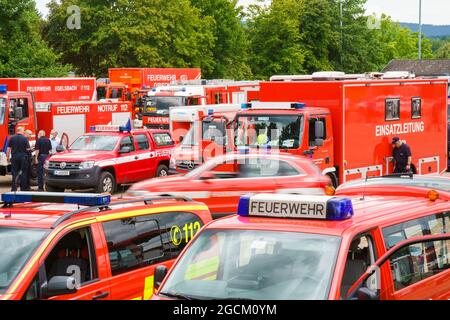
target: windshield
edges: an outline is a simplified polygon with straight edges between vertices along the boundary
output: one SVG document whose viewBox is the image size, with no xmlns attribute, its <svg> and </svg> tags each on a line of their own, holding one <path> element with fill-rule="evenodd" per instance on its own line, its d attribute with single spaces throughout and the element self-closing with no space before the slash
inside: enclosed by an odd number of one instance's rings
<svg viewBox="0 0 450 320">
<path fill-rule="evenodd" d="M 450 179 L 441 178 L 425 177 L 421 177 L 415 176 L 413 179 L 409 178 L 374 178 L 366 180 L 357 180 L 346 183 L 342 185 L 339 189 L 343 189 L 352 187 L 367 186 L 375 186 L 382 185 L 416 187 L 420 188 L 433 189 L 443 191 L 450 192 Z"/>
<path fill-rule="evenodd" d="M 3 125 L 5 120 L 6 108 L 6 99 L 4 98 L 0 98 L 0 125 Z"/>
<path fill-rule="evenodd" d="M 49 231 L 37 229 L 21 229 L 0 227 L 0 293 L 5 293 L 8 288 L 17 276 L 23 267 L 44 238 L 48 235 Z"/>
<path fill-rule="evenodd" d="M 183 141 L 179 144 L 182 146 L 190 147 L 193 146 L 198 146 L 199 136 L 199 132 L 198 127 L 199 129 L 199 124 L 197 121 L 193 123 L 190 128 L 186 135 L 184 136 Z"/>
<path fill-rule="evenodd" d="M 254 148 L 266 146 L 283 149 L 297 149 L 301 146 L 304 122 L 302 116 L 278 115 L 252 115 L 250 116 L 238 116 L 237 121 L 236 146 L 245 146 Z"/>
<path fill-rule="evenodd" d="M 186 106 L 186 97 L 160 96 L 154 96 L 152 97 L 146 97 L 144 101 L 144 113 L 168 113 L 170 107 L 181 106 Z"/>
<path fill-rule="evenodd" d="M 113 151 L 120 137 L 116 136 L 86 135 L 81 136 L 74 142 L 70 148 L 70 150 L 85 151 Z"/>
<path fill-rule="evenodd" d="M 340 242 L 340 237 L 320 235 L 284 232 L 243 230 L 208 230 L 203 232 L 186 252 L 174 269 L 160 293 L 170 296 L 185 296 L 195 299 L 239 299 L 272 300 L 312 300 L 327 299 Z"/>
</svg>

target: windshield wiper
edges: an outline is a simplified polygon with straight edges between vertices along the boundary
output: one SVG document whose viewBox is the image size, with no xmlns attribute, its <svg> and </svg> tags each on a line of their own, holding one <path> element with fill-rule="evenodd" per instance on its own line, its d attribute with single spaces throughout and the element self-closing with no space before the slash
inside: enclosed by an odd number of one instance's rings
<svg viewBox="0 0 450 320">
<path fill-rule="evenodd" d="M 160 294 L 161 294 L 168 297 L 177 299 L 190 300 L 199 300 L 190 296 L 177 293 L 170 293 L 160 292 Z"/>
</svg>

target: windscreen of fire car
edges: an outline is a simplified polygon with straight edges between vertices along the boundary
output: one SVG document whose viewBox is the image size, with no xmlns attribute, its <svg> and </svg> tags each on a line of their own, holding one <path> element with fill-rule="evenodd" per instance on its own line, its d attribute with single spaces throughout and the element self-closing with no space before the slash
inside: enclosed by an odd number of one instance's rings
<svg viewBox="0 0 450 320">
<path fill-rule="evenodd" d="M 119 138 L 118 136 L 96 135 L 85 135 L 79 137 L 72 145 L 69 150 L 80 151 L 113 151 L 117 143 Z"/>
<path fill-rule="evenodd" d="M 17 276 L 38 246 L 40 245 L 44 238 L 48 235 L 49 231 L 40 229 L 8 228 L 0 227 L 0 294 L 5 292 Z"/>
<path fill-rule="evenodd" d="M 250 115 L 248 116 L 240 116 L 237 120 L 237 128 L 235 138 L 236 146 L 245 146 L 254 148 L 263 147 L 267 147 L 283 149 L 298 149 L 301 145 L 303 133 L 304 121 L 303 116 L 289 115 Z"/>
<path fill-rule="evenodd" d="M 152 97 L 148 97 L 145 101 L 145 113 L 166 113 L 168 114 L 170 107 L 182 106 L 186 105 L 186 98 L 184 97 L 162 96 L 163 97 L 157 96 Z"/>
</svg>

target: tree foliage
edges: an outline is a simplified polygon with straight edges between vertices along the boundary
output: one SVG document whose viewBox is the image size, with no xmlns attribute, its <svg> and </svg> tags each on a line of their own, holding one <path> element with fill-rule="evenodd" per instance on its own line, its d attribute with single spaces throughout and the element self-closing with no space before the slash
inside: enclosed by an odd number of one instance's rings
<svg viewBox="0 0 450 320">
<path fill-rule="evenodd" d="M 57 63 L 58 57 L 47 45 L 42 39 L 40 34 L 41 22 L 40 17 L 36 10 L 34 1 L 28 0 L 0 0 L 0 77 L 28 77 L 51 76 L 58 76 L 67 75 L 70 68 Z"/>
</svg>

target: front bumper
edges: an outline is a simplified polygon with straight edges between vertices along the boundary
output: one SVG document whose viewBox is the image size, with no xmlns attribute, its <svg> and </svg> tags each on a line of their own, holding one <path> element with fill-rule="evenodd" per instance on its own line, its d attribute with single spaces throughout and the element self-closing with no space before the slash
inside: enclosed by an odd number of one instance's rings
<svg viewBox="0 0 450 320">
<path fill-rule="evenodd" d="M 92 167 L 94 168 L 88 169 L 84 169 L 68 170 L 71 174 L 68 176 L 61 176 L 55 175 L 55 171 L 59 171 L 61 170 L 49 169 L 44 169 L 44 180 L 46 184 L 55 187 L 63 188 L 68 189 L 76 189 L 91 188 L 96 186 L 101 173 L 101 168 L 96 166 Z"/>
</svg>

